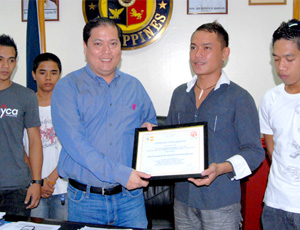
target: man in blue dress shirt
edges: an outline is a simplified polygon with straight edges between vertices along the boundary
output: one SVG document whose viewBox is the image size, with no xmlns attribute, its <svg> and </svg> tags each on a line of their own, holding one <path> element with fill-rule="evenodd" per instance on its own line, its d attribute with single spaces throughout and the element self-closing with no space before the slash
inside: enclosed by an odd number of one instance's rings
<svg viewBox="0 0 300 230">
<path fill-rule="evenodd" d="M 105 18 L 97 18 L 88 22 L 83 30 L 84 50 L 87 62 L 86 66 L 69 74 L 58 82 L 54 90 L 51 103 L 53 124 L 57 134 L 63 146 L 59 159 L 58 170 L 60 176 L 69 178 L 68 194 L 69 198 L 69 220 L 73 221 L 139 228 L 147 228 L 147 222 L 142 187 L 146 187 L 148 183 L 145 179 L 149 179 L 150 175 L 131 169 L 132 161 L 135 128 L 146 127 L 151 130 L 152 124 L 156 124 L 156 114 L 152 103 L 142 84 L 135 78 L 120 71 L 117 67 L 121 58 L 122 31 L 112 20 Z"/>
</svg>

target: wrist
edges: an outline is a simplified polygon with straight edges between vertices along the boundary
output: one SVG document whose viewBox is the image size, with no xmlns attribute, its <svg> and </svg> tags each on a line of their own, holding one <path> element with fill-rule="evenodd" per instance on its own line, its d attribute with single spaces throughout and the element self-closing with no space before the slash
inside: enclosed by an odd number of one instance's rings
<svg viewBox="0 0 300 230">
<path fill-rule="evenodd" d="M 32 180 L 30 184 L 30 185 L 35 184 L 41 184 L 39 185 L 43 186 L 43 180 Z"/>
<path fill-rule="evenodd" d="M 53 181 L 48 178 L 50 177 L 46 177 L 47 180 L 50 184 L 55 185 L 57 183 Z"/>
</svg>

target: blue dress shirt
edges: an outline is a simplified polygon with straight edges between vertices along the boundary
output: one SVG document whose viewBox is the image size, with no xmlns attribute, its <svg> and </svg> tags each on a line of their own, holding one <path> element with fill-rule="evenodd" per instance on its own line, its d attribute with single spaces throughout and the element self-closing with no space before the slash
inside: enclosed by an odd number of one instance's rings
<svg viewBox="0 0 300 230">
<path fill-rule="evenodd" d="M 143 123 L 148 122 L 156 125 L 156 113 L 152 103 L 147 93 L 141 83 L 135 78 L 116 69 L 115 75 L 112 81 L 108 84 L 103 78 L 98 76 L 87 66 L 69 74 L 58 82 L 54 89 L 51 102 L 52 110 L 52 119 L 55 131 L 62 144 L 62 149 L 58 165 L 58 171 L 60 176 L 74 179 L 82 183 L 99 187 L 110 187 L 120 184 L 125 187 L 132 171 L 132 162 L 135 128 L 139 128 Z"/>
</svg>

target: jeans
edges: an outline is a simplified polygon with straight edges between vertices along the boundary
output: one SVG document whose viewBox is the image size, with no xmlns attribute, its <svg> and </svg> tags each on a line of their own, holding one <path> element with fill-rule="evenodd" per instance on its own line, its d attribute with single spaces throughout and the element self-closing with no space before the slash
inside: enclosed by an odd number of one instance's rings
<svg viewBox="0 0 300 230">
<path fill-rule="evenodd" d="M 276 209 L 265 205 L 264 206 L 262 214 L 262 221 L 263 229 L 266 230 L 300 230 L 300 214 L 298 213 L 294 213 L 288 212 L 280 209 Z"/>
<path fill-rule="evenodd" d="M 0 212 L 6 212 L 6 214 L 25 216 L 29 217 L 30 215 L 30 209 L 26 209 L 26 206 L 30 205 L 28 204 L 24 204 L 24 203 L 27 193 L 28 188 L 22 188 L 24 189 L 10 190 L 0 190 Z"/>
<path fill-rule="evenodd" d="M 239 203 L 213 210 L 200 210 L 196 208 L 190 207 L 186 204 L 175 199 L 174 204 L 175 228 L 177 230 L 221 230 L 219 229 L 226 230 L 239 230 L 241 221 L 242 220 L 241 213 L 241 206 Z"/>
<path fill-rule="evenodd" d="M 144 200 L 142 189 L 140 189 L 129 191 L 123 188 L 121 193 L 114 195 L 103 195 L 94 193 L 90 193 L 90 186 L 88 186 L 86 192 L 77 189 L 68 184 L 68 195 L 69 199 L 68 216 L 69 221 L 82 222 L 98 224 L 117 226 L 136 228 L 147 228 L 147 221 Z"/>
<path fill-rule="evenodd" d="M 58 195 L 53 195 L 48 198 L 41 198 L 38 207 L 35 208 L 31 210 L 31 217 L 47 218 L 61 220 L 68 220 L 68 203 L 67 194 L 60 194 Z M 64 195 L 64 205 L 62 204 L 61 199 L 61 195 Z"/>
</svg>

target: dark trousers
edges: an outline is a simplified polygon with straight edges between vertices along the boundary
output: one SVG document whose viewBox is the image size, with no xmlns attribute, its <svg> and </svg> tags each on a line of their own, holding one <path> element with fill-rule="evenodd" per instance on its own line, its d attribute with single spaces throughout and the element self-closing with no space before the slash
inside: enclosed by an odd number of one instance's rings
<svg viewBox="0 0 300 230">
<path fill-rule="evenodd" d="M 25 206 L 24 202 L 26 197 L 27 192 L 27 188 L 23 188 L 25 189 L 9 190 L 0 190 L 0 212 L 6 212 L 6 214 L 13 215 L 25 216 L 29 217 L 30 215 L 30 209 L 26 209 L 27 203 Z"/>
</svg>

